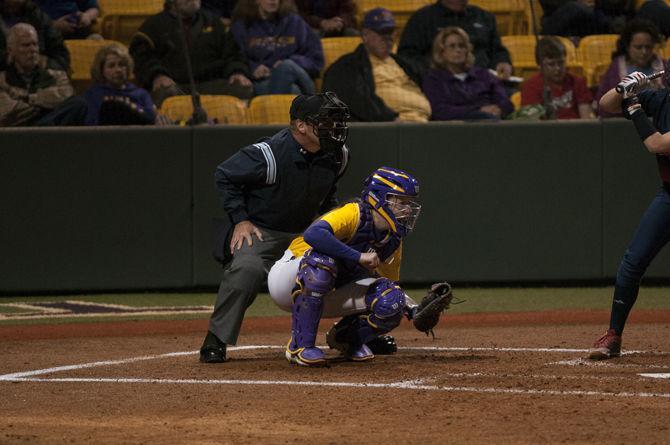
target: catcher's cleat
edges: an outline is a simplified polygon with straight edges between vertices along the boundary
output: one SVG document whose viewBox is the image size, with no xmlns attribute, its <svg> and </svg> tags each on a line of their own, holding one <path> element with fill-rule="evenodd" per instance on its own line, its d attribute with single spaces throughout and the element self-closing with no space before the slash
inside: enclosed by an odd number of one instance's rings
<svg viewBox="0 0 670 445">
<path fill-rule="evenodd" d="M 362 362 L 371 360 L 375 357 L 369 347 L 364 344 L 357 348 L 351 347 L 349 352 L 345 354 L 345 359 L 356 362 Z"/>
<path fill-rule="evenodd" d="M 608 359 L 613 357 L 617 357 L 621 355 L 621 347 L 622 339 L 620 335 L 617 335 L 613 329 L 609 329 L 605 334 L 596 341 L 591 349 L 590 348 L 588 358 L 594 360 L 599 360 Z"/>
<path fill-rule="evenodd" d="M 389 355 L 394 354 L 397 350 L 397 345 L 393 336 L 389 335 L 380 335 L 367 342 L 366 344 L 373 354 L 378 355 Z"/>
<path fill-rule="evenodd" d="M 317 347 L 304 347 L 295 349 L 291 349 L 292 340 L 290 340 L 285 351 L 285 356 L 289 363 L 302 366 L 317 367 L 325 366 L 326 364 L 325 354 Z"/>
</svg>

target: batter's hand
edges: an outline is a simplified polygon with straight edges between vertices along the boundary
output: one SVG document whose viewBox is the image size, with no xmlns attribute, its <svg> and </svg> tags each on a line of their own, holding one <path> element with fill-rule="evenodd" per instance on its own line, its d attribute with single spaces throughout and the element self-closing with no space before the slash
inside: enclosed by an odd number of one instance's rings
<svg viewBox="0 0 670 445">
<path fill-rule="evenodd" d="M 263 237 L 262 233 L 254 224 L 249 221 L 242 221 L 234 227 L 230 245 L 230 250 L 231 254 L 234 254 L 234 250 L 240 250 L 245 240 L 247 241 L 248 246 L 252 246 L 253 242 L 252 236 L 255 234 L 261 242 L 263 241 Z"/>
<path fill-rule="evenodd" d="M 367 269 L 373 270 L 379 266 L 380 260 L 376 252 L 368 252 L 362 253 L 359 259 L 359 264 Z"/>
</svg>

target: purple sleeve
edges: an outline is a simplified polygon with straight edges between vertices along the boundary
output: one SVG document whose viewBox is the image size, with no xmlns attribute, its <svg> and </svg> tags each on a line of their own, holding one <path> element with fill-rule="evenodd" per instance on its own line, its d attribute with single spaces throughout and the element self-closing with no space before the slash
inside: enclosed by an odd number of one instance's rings
<svg viewBox="0 0 670 445">
<path fill-rule="evenodd" d="M 231 26 L 230 31 L 236 43 L 239 48 L 241 54 L 246 58 L 250 68 L 250 72 L 253 73 L 260 64 L 259 62 L 250 57 L 249 50 L 247 43 L 248 36 L 247 35 L 247 29 L 244 22 L 242 20 L 238 20 L 233 22 Z"/>
<path fill-rule="evenodd" d="M 317 220 L 304 232 L 303 236 L 305 241 L 313 248 L 320 253 L 324 254 L 336 259 L 352 261 L 357 263 L 360 259 L 361 253 L 348 246 L 336 238 L 330 225 L 325 221 L 321 220 Z"/>
<path fill-rule="evenodd" d="M 514 107 L 509 98 L 507 94 L 501 81 L 496 77 L 489 73 L 492 83 L 491 89 L 492 91 L 492 99 L 494 104 L 498 105 L 502 112 L 500 117 L 503 118 L 514 111 Z"/>
</svg>

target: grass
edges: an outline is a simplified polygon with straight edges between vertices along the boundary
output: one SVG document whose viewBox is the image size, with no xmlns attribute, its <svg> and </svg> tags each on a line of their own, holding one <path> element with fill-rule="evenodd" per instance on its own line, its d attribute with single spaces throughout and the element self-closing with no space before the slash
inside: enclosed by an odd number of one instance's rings
<svg viewBox="0 0 670 445">
<path fill-rule="evenodd" d="M 564 288 L 473 288 L 454 289 L 455 298 L 466 301 L 452 306 L 451 313 L 510 312 L 539 311 L 569 309 L 609 309 L 611 304 L 612 287 Z M 72 295 L 61 296 L 0 297 L 0 315 L 20 312 L 24 310 L 3 305 L 14 302 L 25 302 L 79 300 L 102 303 L 155 307 L 168 306 L 212 306 L 215 299 L 215 293 L 128 293 L 122 294 Z M 21 320 L 1 320 L 0 325 L 87 322 L 151 319 L 204 319 L 210 316 L 205 313 L 193 314 L 159 315 L 148 316 L 132 315 L 120 317 L 88 317 Z M 653 309 L 670 309 L 670 287 L 645 287 L 641 289 L 636 308 Z M 260 294 L 254 303 L 247 312 L 247 317 L 280 316 L 289 315 L 276 307 L 267 294 Z M 418 302 L 425 293 L 424 289 L 409 289 L 408 294 Z"/>
</svg>

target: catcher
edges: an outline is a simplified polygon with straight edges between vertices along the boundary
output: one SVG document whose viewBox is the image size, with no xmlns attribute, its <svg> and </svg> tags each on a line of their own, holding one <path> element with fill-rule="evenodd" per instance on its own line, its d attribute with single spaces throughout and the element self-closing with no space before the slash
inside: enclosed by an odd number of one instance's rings
<svg viewBox="0 0 670 445">
<path fill-rule="evenodd" d="M 396 352 L 395 340 L 386 334 L 399 325 L 403 315 L 412 320 L 416 328 L 427 334 L 437 324 L 441 312 L 447 308 L 451 300 L 451 288 L 446 282 L 434 285 L 419 306 L 395 283 L 399 278 L 403 238 L 411 232 L 422 208 L 416 200 L 419 193 L 419 182 L 409 174 L 394 168 L 380 167 L 365 180 L 361 201 L 351 202 L 320 217 L 303 234 L 292 242 L 282 258 L 273 265 L 268 277 L 268 285 L 271 297 L 282 309 L 292 312 L 292 330 L 285 354 L 290 363 L 307 366 L 323 366 L 326 362 L 324 352 L 314 345 L 321 316 L 331 317 L 344 316 L 326 335 L 328 346 L 341 352 L 347 360 L 366 361 L 374 358 L 373 348 L 382 353 Z"/>
</svg>

